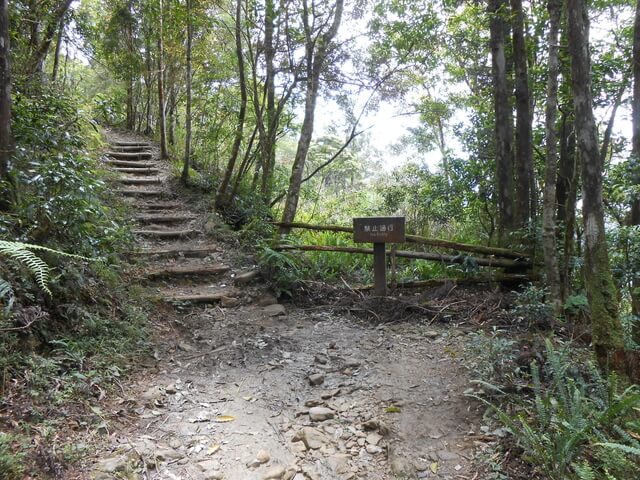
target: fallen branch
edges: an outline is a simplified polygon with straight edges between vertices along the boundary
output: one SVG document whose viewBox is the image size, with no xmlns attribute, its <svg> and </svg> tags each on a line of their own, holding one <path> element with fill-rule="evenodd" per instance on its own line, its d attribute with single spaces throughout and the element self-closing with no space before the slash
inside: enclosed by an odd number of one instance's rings
<svg viewBox="0 0 640 480">
<path fill-rule="evenodd" d="M 425 252 L 403 251 L 396 251 L 396 257 L 418 259 L 450 263 L 462 264 L 470 259 L 479 266 L 502 268 L 531 268 L 531 262 L 524 260 L 510 260 L 495 258 L 490 258 L 457 256 L 440 254 Z M 373 255 L 374 250 L 370 248 L 306 245 L 279 245 L 273 248 L 277 251 L 322 251 Z"/>
<path fill-rule="evenodd" d="M 450 284 L 457 285 L 469 285 L 497 283 L 504 284 L 517 284 L 535 281 L 538 279 L 537 275 L 529 274 L 530 275 L 520 274 L 495 274 L 495 275 L 472 278 L 448 278 L 434 279 L 414 281 L 398 282 L 396 288 L 411 288 L 434 287 Z M 354 289 L 361 291 L 365 291 L 373 289 L 374 285 L 365 285 Z M 387 285 L 391 288 L 391 284 Z"/>
<path fill-rule="evenodd" d="M 503 248 L 468 244 L 461 243 L 438 239 L 429 238 L 416 235 L 406 235 L 406 239 L 408 243 L 414 243 L 436 247 L 450 249 L 500 257 L 516 259 L 529 258 L 528 254 Z M 353 228 L 349 227 L 329 225 L 315 225 L 298 222 L 287 223 L 279 222 L 273 222 L 274 225 L 289 228 L 296 228 L 321 231 L 329 231 L 349 233 L 353 233 Z"/>
</svg>

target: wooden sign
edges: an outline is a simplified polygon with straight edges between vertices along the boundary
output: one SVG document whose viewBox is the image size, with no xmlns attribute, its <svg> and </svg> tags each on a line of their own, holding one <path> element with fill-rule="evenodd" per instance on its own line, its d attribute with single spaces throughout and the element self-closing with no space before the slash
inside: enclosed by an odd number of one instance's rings
<svg viewBox="0 0 640 480">
<path fill-rule="evenodd" d="M 354 242 L 359 243 L 405 243 L 405 217 L 361 217 L 353 219 L 354 238 Z"/>
<path fill-rule="evenodd" d="M 374 291 L 377 296 L 386 296 L 386 250 L 385 243 L 405 243 L 405 217 L 361 217 L 353 219 L 354 242 L 359 243 L 373 243 L 374 251 Z"/>
</svg>

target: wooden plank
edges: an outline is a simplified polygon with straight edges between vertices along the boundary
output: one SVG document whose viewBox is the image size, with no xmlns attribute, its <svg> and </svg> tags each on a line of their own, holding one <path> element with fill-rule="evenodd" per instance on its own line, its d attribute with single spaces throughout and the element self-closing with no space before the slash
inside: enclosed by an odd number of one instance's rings
<svg viewBox="0 0 640 480">
<path fill-rule="evenodd" d="M 197 218 L 197 216 L 188 214 L 152 214 L 154 215 L 146 214 L 140 214 L 135 216 L 135 219 L 141 222 L 148 223 L 174 223 L 178 222 L 191 220 Z"/>
<path fill-rule="evenodd" d="M 111 145 L 110 148 L 111 151 L 122 152 L 140 152 L 147 151 L 151 147 L 148 145 L 137 145 L 127 146 Z"/>
<path fill-rule="evenodd" d="M 158 165 L 154 162 L 142 162 L 122 160 L 110 159 L 106 159 L 104 162 L 111 165 L 124 167 L 137 168 L 143 169 L 144 168 L 150 168 Z"/>
<path fill-rule="evenodd" d="M 144 276 L 149 279 L 182 276 L 207 276 L 223 274 L 229 271 L 230 267 L 223 265 L 190 265 L 188 266 L 165 267 L 146 272 Z"/>
<path fill-rule="evenodd" d="M 135 252 L 129 252 L 128 255 L 145 256 L 158 256 L 162 257 L 173 256 L 196 257 L 205 257 L 209 255 L 221 251 L 217 246 L 209 246 L 207 247 L 193 247 L 177 248 L 144 250 Z"/>
<path fill-rule="evenodd" d="M 173 210 L 181 206 L 175 202 L 156 202 L 154 203 L 144 203 L 136 205 L 138 208 L 148 210 Z"/>
<path fill-rule="evenodd" d="M 107 151 L 106 155 L 113 158 L 121 160 L 151 160 L 153 156 L 151 152 L 121 152 Z"/>
<path fill-rule="evenodd" d="M 475 253 L 500 257 L 516 259 L 529 258 L 529 254 L 519 252 L 497 247 L 491 247 L 479 245 L 474 245 L 424 237 L 415 235 L 406 235 L 407 242 L 421 244 L 435 247 Z M 277 226 L 322 231 L 333 231 L 338 232 L 353 233 L 353 228 L 349 227 L 329 225 L 316 225 L 298 222 L 287 223 L 277 222 L 271 222 Z"/>
<path fill-rule="evenodd" d="M 117 189 L 117 193 L 128 196 L 160 196 L 166 193 L 161 190 L 155 190 L 133 189 Z"/>
<path fill-rule="evenodd" d="M 161 178 L 155 177 L 150 178 L 140 177 L 122 177 L 117 180 L 121 183 L 131 185 L 143 185 L 158 184 L 162 182 Z"/>
<path fill-rule="evenodd" d="M 190 236 L 198 233 L 198 230 L 189 229 L 184 230 L 134 230 L 133 233 L 137 235 L 160 238 L 178 238 Z"/>
<path fill-rule="evenodd" d="M 221 291 L 223 292 L 218 292 L 202 294 L 176 294 L 172 295 L 168 294 L 161 297 L 162 300 L 166 302 L 179 302 L 202 303 L 216 303 L 222 300 L 222 298 L 230 295 L 230 292 Z"/>
<path fill-rule="evenodd" d="M 273 250 L 286 251 L 322 251 L 374 255 L 374 249 L 351 247 L 319 246 L 299 245 L 277 245 Z M 397 251 L 395 256 L 399 257 L 435 261 L 446 263 L 454 263 L 461 264 L 469 257 L 446 255 L 424 252 L 402 251 Z M 510 260 L 494 258 L 470 257 L 478 266 L 482 266 L 502 268 L 530 268 L 532 264 L 528 261 L 522 260 Z"/>
<path fill-rule="evenodd" d="M 114 168 L 113 170 L 120 173 L 137 174 L 143 175 L 152 174 L 156 174 L 160 173 L 160 169 L 156 168 L 140 168 L 131 167 L 127 168 Z"/>
<path fill-rule="evenodd" d="M 123 147 L 130 147 L 135 146 L 139 147 L 140 146 L 149 147 L 151 146 L 149 142 L 141 141 L 115 141 L 110 143 L 113 145 Z"/>
</svg>

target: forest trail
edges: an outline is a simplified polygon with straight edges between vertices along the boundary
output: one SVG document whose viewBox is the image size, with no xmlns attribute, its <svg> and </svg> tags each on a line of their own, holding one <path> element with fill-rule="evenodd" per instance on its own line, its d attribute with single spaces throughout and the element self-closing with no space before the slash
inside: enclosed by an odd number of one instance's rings
<svg viewBox="0 0 640 480">
<path fill-rule="evenodd" d="M 481 423 L 477 408 L 462 393 L 469 388 L 469 377 L 463 363 L 464 336 L 452 328 L 441 328 L 425 322 L 365 322 L 321 305 L 281 305 L 261 281 L 250 259 L 229 239 L 215 217 L 184 199 L 188 195 L 172 182 L 168 163 L 158 161 L 158 148 L 135 136 L 111 133 L 109 163 L 121 178 L 119 190 L 132 206 L 132 219 L 140 224 L 135 231 L 140 249 L 131 266 L 133 281 L 145 284 L 150 295 L 162 299 L 152 311 L 152 353 L 101 411 L 107 421 L 104 438 L 95 438 L 95 458 L 89 459 L 88 478 L 195 479 L 257 480 L 276 479 L 301 480 L 426 478 L 471 480 L 479 478 L 473 461 L 474 445 Z"/>
</svg>

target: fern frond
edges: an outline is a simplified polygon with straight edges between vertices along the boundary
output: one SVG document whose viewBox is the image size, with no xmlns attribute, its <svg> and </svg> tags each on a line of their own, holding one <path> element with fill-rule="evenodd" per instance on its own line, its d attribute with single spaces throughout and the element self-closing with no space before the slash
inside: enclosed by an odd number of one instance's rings
<svg viewBox="0 0 640 480">
<path fill-rule="evenodd" d="M 82 259 L 87 258 L 74 254 L 68 253 L 38 245 L 30 244 L 19 242 L 0 240 L 0 255 L 3 255 L 26 266 L 34 276 L 39 287 L 49 295 L 52 295 L 48 287 L 48 283 L 50 274 L 50 267 L 39 257 L 31 250 L 47 252 L 66 257 Z"/>
<path fill-rule="evenodd" d="M 616 450 L 632 455 L 640 457 L 640 449 L 635 447 L 618 443 L 608 442 L 602 443 L 596 443 L 596 445 Z"/>
<path fill-rule="evenodd" d="M 577 475 L 579 480 L 595 480 L 595 473 L 591 467 L 588 462 L 585 461 L 581 464 L 573 464 L 572 466 Z"/>
</svg>

